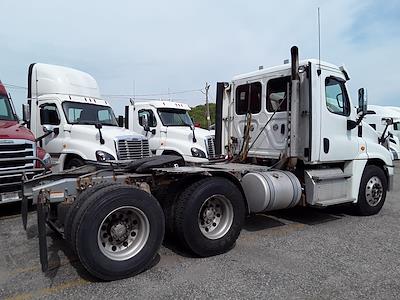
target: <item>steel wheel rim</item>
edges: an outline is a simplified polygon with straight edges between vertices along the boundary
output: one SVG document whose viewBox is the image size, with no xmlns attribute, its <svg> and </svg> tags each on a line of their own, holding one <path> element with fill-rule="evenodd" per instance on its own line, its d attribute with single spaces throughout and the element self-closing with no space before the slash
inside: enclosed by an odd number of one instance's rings
<svg viewBox="0 0 400 300">
<path fill-rule="evenodd" d="M 383 197 L 383 186 L 381 180 L 376 176 L 372 176 L 368 181 L 366 185 L 365 197 L 368 204 L 373 207 L 378 205 L 381 201 Z"/>
<path fill-rule="evenodd" d="M 225 196 L 221 195 L 213 195 L 205 200 L 200 209 L 198 216 L 198 225 L 202 234 L 207 238 L 212 240 L 221 238 L 229 231 L 233 222 L 234 217 L 234 213 L 232 204 Z"/>
<path fill-rule="evenodd" d="M 103 220 L 98 230 L 98 234 L 97 238 L 100 251 L 107 257 L 112 260 L 121 261 L 127 260 L 138 254 L 143 248 L 147 242 L 150 232 L 150 224 L 145 214 L 138 208 L 131 206 L 124 206 L 116 209 L 109 213 Z"/>
</svg>

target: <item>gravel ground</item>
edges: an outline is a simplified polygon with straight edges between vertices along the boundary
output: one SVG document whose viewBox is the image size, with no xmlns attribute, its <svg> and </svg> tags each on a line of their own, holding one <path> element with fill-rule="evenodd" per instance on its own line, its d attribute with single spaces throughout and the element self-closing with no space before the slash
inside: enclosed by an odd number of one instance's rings
<svg viewBox="0 0 400 300">
<path fill-rule="evenodd" d="M 400 217 L 399 172 L 397 168 L 394 189 L 389 195 L 381 212 L 376 216 L 360 217 L 347 214 L 348 208 L 342 207 L 327 210 L 305 209 L 293 209 L 249 218 L 234 249 L 223 255 L 202 259 L 192 257 L 175 249 L 172 244 L 163 246 L 153 268 L 135 277 L 113 282 L 98 282 L 89 276 L 63 241 L 49 230 L 49 254 L 51 270 L 45 274 L 41 272 L 39 262 L 36 217 L 34 212 L 30 213 L 27 233 L 23 230 L 17 205 L 2 206 L 0 216 L 0 299 L 53 299 L 78 298 L 85 299 L 180 298 L 219 298 L 328 299 L 400 299 Z"/>
</svg>

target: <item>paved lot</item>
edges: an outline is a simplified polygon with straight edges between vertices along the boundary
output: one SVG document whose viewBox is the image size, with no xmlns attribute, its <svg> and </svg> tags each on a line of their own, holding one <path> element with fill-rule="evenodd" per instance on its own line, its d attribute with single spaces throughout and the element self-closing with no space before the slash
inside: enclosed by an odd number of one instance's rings
<svg viewBox="0 0 400 300">
<path fill-rule="evenodd" d="M 249 218 L 235 248 L 228 253 L 212 258 L 200 259 L 180 254 L 170 245 L 161 248 L 159 260 L 153 268 L 133 278 L 114 282 L 95 282 L 85 271 L 63 242 L 49 230 L 49 253 L 52 270 L 45 274 L 40 271 L 35 213 L 30 214 L 27 233 L 22 228 L 20 217 L 12 214 L 19 213 L 16 206 L 2 207 L 0 222 L 0 299 L 51 299 L 78 298 L 84 299 L 181 298 L 261 298 L 354 299 L 358 298 L 379 299 L 400 299 L 400 175 L 395 177 L 395 189 L 389 195 L 381 213 L 371 217 L 360 217 L 349 215 L 346 208 L 337 208 L 323 211 L 311 209 L 295 209 Z"/>
</svg>

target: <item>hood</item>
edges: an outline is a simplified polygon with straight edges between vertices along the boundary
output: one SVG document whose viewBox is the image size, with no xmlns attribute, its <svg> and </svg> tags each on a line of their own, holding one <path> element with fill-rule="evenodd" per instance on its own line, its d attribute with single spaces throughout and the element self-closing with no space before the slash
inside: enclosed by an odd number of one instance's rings
<svg viewBox="0 0 400 300">
<path fill-rule="evenodd" d="M 187 141 L 192 142 L 193 134 L 191 129 L 187 126 L 169 126 L 167 130 L 167 132 L 168 138 L 173 137 L 172 136 L 183 141 Z M 204 144 L 204 140 L 208 137 L 214 135 L 211 131 L 196 127 L 194 131 L 196 139 L 197 139 L 197 143 L 201 143 Z"/>
<path fill-rule="evenodd" d="M 29 130 L 18 122 L 16 121 L 12 121 L 0 120 L 0 139 L 23 139 L 31 141 L 35 140 L 34 136 L 30 130 Z"/>
<path fill-rule="evenodd" d="M 100 129 L 104 140 L 112 141 L 115 139 L 120 138 L 127 137 L 135 139 L 146 139 L 143 135 L 133 132 L 127 129 L 116 126 L 104 126 Z M 88 141 L 100 141 L 99 130 L 93 125 L 85 125 L 75 124 L 71 126 L 71 134 L 74 135 L 81 134 L 82 138 Z"/>
</svg>

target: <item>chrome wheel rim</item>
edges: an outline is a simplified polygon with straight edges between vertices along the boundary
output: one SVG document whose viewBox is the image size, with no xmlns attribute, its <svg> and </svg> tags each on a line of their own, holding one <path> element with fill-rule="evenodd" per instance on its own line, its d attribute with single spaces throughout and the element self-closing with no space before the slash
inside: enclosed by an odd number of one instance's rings
<svg viewBox="0 0 400 300">
<path fill-rule="evenodd" d="M 198 216 L 198 225 L 202 234 L 209 239 L 218 239 L 224 236 L 228 232 L 231 227 L 234 218 L 234 214 L 233 207 L 231 203 L 225 196 L 221 195 L 213 195 L 205 200 L 200 209 Z"/>
<path fill-rule="evenodd" d="M 365 197 L 368 204 L 373 207 L 378 205 L 381 201 L 383 197 L 383 186 L 381 180 L 376 176 L 372 176 L 369 180 L 366 185 Z"/>
<path fill-rule="evenodd" d="M 150 224 L 145 214 L 138 208 L 131 206 L 124 206 L 116 209 L 109 213 L 103 220 L 98 230 L 98 246 L 103 254 L 110 259 L 118 261 L 128 260 L 138 254 L 144 247 L 148 239 L 150 232 Z"/>
</svg>

